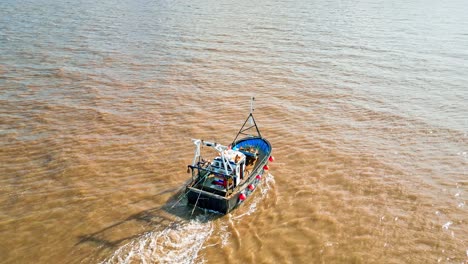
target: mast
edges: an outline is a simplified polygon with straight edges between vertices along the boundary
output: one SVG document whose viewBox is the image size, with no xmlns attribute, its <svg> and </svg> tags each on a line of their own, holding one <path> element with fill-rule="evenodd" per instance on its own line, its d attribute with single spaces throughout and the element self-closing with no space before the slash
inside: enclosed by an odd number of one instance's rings
<svg viewBox="0 0 468 264">
<path fill-rule="evenodd" d="M 199 158 L 201 153 L 200 152 L 200 146 L 202 142 L 200 141 L 202 140 L 196 139 L 192 139 L 192 141 L 195 145 L 196 146 L 195 150 L 195 154 L 192 162 L 192 166 L 195 166 L 198 158 Z"/>
<path fill-rule="evenodd" d="M 250 108 L 250 112 L 248 117 L 247 118 L 233 141 L 234 144 L 240 135 L 245 135 L 253 137 L 253 136 L 255 136 L 245 132 L 248 130 L 255 128 L 258 137 L 262 137 L 257 125 L 253 116 L 253 111 L 255 110 L 254 105 L 255 97 L 251 97 Z M 250 124 L 247 128 L 246 125 L 248 121 L 250 121 Z"/>
</svg>

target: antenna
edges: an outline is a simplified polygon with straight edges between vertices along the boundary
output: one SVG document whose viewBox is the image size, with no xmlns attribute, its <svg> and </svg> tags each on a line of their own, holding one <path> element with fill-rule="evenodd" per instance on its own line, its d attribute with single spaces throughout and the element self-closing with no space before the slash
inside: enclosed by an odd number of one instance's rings
<svg viewBox="0 0 468 264">
<path fill-rule="evenodd" d="M 254 123 L 253 119 L 252 114 L 255 109 L 254 110 L 254 105 L 255 97 L 252 96 L 251 98 L 250 113 L 249 117 L 250 125 L 253 126 L 254 124 Z"/>
<path fill-rule="evenodd" d="M 255 97 L 252 96 L 251 98 L 250 113 L 254 113 L 252 112 L 256 109 L 254 109 L 254 105 Z"/>
</svg>

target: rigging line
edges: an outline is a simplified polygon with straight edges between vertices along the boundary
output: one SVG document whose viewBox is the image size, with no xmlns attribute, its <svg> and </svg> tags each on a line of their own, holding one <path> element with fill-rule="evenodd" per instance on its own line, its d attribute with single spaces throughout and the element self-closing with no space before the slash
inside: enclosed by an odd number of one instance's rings
<svg viewBox="0 0 468 264">
<path fill-rule="evenodd" d="M 205 177 L 205 178 L 201 186 L 200 191 L 195 204 L 194 203 L 194 207 L 191 213 L 192 217 L 195 210 L 196 206 L 201 195 L 201 192 L 204 186 L 204 184 L 206 180 L 208 177 Z"/>
<path fill-rule="evenodd" d="M 171 209 L 175 207 L 187 194 L 186 190 L 180 197 L 175 204 L 170 207 Z"/>
<path fill-rule="evenodd" d="M 186 192 L 182 194 L 181 195 L 175 204 L 171 206 L 171 209 L 175 207 L 188 193 L 189 192 Z M 193 186 L 197 185 L 204 177 L 206 181 L 206 176 L 208 175 L 206 175 L 196 181 L 195 184 L 191 185 Z"/>
</svg>

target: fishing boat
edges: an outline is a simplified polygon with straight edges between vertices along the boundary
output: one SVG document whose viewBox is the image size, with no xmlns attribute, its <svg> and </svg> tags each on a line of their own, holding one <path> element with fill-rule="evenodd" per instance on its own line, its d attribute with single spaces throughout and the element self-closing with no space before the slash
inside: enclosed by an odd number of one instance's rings
<svg viewBox="0 0 468 264">
<path fill-rule="evenodd" d="M 251 101 L 250 113 L 231 144 L 227 146 L 212 142 L 196 139 L 191 139 L 195 145 L 195 153 L 192 164 L 188 166 L 188 172 L 193 174 L 190 182 L 186 187 L 185 194 L 189 204 L 194 206 L 193 211 L 196 207 L 219 212 L 223 214 L 227 214 L 240 205 L 255 191 L 262 179 L 263 175 L 268 169 L 268 162 L 273 162 L 274 158 L 271 156 L 272 148 L 268 140 L 263 137 L 260 132 L 253 116 L 253 107 L 254 97 Z M 202 145 L 217 151 L 217 156 L 210 160 L 205 159 L 202 155 L 201 150 Z"/>
</svg>

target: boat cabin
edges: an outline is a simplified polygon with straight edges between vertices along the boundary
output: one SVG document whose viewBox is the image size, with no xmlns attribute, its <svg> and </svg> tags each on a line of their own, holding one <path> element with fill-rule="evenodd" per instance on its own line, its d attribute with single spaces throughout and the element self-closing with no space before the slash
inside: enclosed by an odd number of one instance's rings
<svg viewBox="0 0 468 264">
<path fill-rule="evenodd" d="M 244 176 L 246 160 L 246 156 L 242 152 L 230 149 L 221 152 L 219 156 L 214 159 L 206 168 L 209 174 L 203 186 L 213 189 L 224 191 L 232 190 L 244 180 Z"/>
<path fill-rule="evenodd" d="M 244 150 L 233 149 L 214 143 L 198 140 L 194 140 L 195 145 L 197 145 L 194 161 L 192 166 L 190 166 L 192 173 L 192 179 L 196 182 L 193 187 L 206 191 L 215 193 L 222 196 L 225 196 L 229 194 L 247 178 L 249 172 L 245 169 L 250 165 L 253 153 L 248 153 Z M 200 154 L 200 146 L 201 144 L 215 148 L 218 152 L 218 156 L 214 158 L 211 162 L 201 159 Z M 196 160 L 200 160 L 197 163 Z"/>
</svg>

